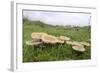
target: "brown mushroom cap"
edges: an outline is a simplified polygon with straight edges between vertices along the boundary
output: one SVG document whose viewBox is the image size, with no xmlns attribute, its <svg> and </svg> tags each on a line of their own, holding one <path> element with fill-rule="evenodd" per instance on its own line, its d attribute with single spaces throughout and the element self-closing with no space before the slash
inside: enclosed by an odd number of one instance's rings
<svg viewBox="0 0 100 73">
<path fill-rule="evenodd" d="M 42 37 L 42 35 L 46 35 L 48 33 L 40 32 L 34 32 L 31 34 L 31 38 L 34 39 L 41 39 Z"/>
<path fill-rule="evenodd" d="M 72 46 L 73 49 L 77 51 L 84 52 L 85 50 L 84 46 L 80 45 L 76 45 Z"/>
<path fill-rule="evenodd" d="M 68 37 L 64 36 L 60 36 L 59 39 L 65 41 L 69 41 L 71 39 Z"/>
<path fill-rule="evenodd" d="M 57 43 L 57 41 L 58 41 L 56 37 L 51 35 L 44 35 L 42 36 L 42 40 L 44 43 L 48 43 L 53 44 Z"/>
</svg>

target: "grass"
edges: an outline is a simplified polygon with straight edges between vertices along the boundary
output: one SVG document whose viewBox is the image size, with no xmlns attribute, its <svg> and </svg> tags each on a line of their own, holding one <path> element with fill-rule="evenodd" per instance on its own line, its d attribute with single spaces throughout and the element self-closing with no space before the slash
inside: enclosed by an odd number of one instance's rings
<svg viewBox="0 0 100 73">
<path fill-rule="evenodd" d="M 87 48 L 85 52 L 82 53 L 81 51 L 78 55 L 77 51 L 75 51 L 73 50 L 71 45 L 63 44 L 49 45 L 51 44 L 44 44 L 37 46 L 29 46 L 25 44 L 25 41 L 30 40 L 31 40 L 31 36 L 30 36 L 32 32 L 45 32 L 52 35 L 58 36 L 62 35 L 70 37 L 72 40 L 79 41 L 83 41 L 91 43 L 89 42 L 91 41 L 87 41 L 90 39 L 90 29 L 87 25 L 87 27 L 67 27 L 66 25 L 66 28 L 62 26 L 53 26 L 45 24 L 39 21 L 34 21 L 24 20 L 23 23 L 23 62 L 33 62 L 48 61 L 53 61 L 68 60 L 79 60 L 90 59 L 91 57 L 91 51 L 90 47 L 85 47 Z"/>
</svg>

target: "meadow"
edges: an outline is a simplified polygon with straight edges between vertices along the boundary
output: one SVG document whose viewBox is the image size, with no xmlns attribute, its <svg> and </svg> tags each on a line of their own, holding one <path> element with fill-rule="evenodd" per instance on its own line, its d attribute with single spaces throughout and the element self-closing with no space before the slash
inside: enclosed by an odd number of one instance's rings
<svg viewBox="0 0 100 73">
<path fill-rule="evenodd" d="M 71 40 L 77 41 L 81 42 L 79 41 L 83 41 L 86 42 L 91 43 L 90 39 L 91 37 L 91 28 L 90 26 L 78 27 L 74 26 L 76 27 L 66 26 L 54 26 L 47 24 L 44 23 L 39 21 L 30 21 L 27 19 L 23 19 L 23 62 L 34 62 L 49 61 L 60 61 L 67 60 L 65 61 L 70 60 L 82 60 L 91 59 L 91 46 L 87 47 L 86 48 L 85 46 L 86 50 L 85 52 L 78 52 L 72 49 L 72 46 L 67 44 L 63 44 L 59 45 L 61 44 L 51 45 L 50 44 L 48 45 L 32 46 L 26 45 L 25 41 L 26 42 L 27 40 L 31 40 L 31 33 L 34 32 L 43 32 L 56 36 L 61 36 L 59 35 L 67 36 L 71 38 Z"/>
</svg>

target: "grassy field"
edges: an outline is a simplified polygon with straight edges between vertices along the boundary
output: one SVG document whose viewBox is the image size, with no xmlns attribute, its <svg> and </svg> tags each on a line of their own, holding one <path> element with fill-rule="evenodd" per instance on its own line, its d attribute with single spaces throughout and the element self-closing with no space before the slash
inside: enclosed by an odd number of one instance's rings
<svg viewBox="0 0 100 73">
<path fill-rule="evenodd" d="M 76 53 L 78 52 L 73 50 L 71 45 L 64 44 L 62 45 L 58 44 L 54 45 L 49 45 L 43 46 L 45 45 L 35 46 L 29 46 L 24 43 L 28 40 L 31 40 L 31 36 L 30 36 L 32 32 L 45 32 L 52 35 L 59 36 L 61 35 L 70 37 L 72 40 L 79 41 L 84 41 L 90 43 L 89 38 L 90 40 L 90 35 L 91 31 L 90 30 L 91 28 L 87 26 L 88 27 L 69 27 L 65 26 L 67 27 L 59 26 L 53 26 L 45 24 L 39 21 L 30 21 L 26 19 L 27 20 L 23 20 L 23 62 L 33 62 L 48 61 L 53 61 L 68 60 L 79 60 L 90 59 L 91 57 L 91 48 L 89 47 L 85 47 L 87 48 L 85 52 Z"/>
</svg>

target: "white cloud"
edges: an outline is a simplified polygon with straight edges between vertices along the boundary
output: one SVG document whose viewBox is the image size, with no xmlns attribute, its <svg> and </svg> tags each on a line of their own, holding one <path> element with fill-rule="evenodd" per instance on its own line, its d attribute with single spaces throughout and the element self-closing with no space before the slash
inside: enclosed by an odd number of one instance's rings
<svg viewBox="0 0 100 73">
<path fill-rule="evenodd" d="M 90 17 L 91 15 L 90 14 L 76 13 L 69 13 L 65 12 L 67 13 L 63 12 L 53 12 L 39 11 L 24 11 L 23 13 L 24 17 L 28 17 L 29 20 L 39 21 L 38 20 L 48 24 L 55 25 L 75 25 L 82 26 L 89 25 L 90 21 Z"/>
</svg>

